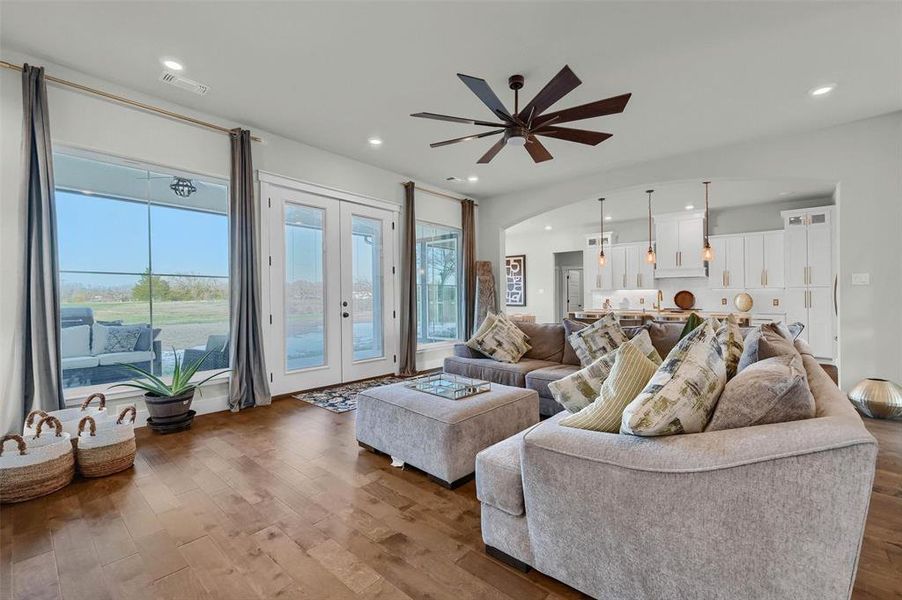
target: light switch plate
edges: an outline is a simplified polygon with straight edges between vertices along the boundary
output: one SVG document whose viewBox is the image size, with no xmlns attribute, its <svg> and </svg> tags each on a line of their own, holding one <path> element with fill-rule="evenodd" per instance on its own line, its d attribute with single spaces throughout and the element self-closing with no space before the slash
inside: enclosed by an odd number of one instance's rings
<svg viewBox="0 0 902 600">
<path fill-rule="evenodd" d="M 724 307 L 727 303 L 727 298 L 722 298 L 721 301 L 721 305 L 724 305 Z"/>
<path fill-rule="evenodd" d="M 772 304 L 774 307 L 778 307 L 780 303 L 780 302 L 778 298 L 774 298 L 772 302 Z"/>
<path fill-rule="evenodd" d="M 870 277 L 869 273 L 852 273 L 851 278 L 851 284 L 855 286 L 868 286 L 870 283 Z"/>
<path fill-rule="evenodd" d="M 644 297 L 640 297 L 639 299 L 639 303 L 640 305 L 644 305 L 645 301 L 645 299 Z"/>
</svg>

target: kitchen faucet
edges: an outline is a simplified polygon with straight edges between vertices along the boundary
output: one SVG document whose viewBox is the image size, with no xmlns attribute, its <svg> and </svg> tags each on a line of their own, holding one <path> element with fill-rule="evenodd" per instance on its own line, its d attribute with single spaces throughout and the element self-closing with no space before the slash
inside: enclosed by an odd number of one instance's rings
<svg viewBox="0 0 902 600">
<path fill-rule="evenodd" d="M 662 307 L 663 299 L 663 294 L 662 290 L 658 289 L 656 296 L 657 299 L 653 307 L 656 311 L 660 312 Z"/>
</svg>

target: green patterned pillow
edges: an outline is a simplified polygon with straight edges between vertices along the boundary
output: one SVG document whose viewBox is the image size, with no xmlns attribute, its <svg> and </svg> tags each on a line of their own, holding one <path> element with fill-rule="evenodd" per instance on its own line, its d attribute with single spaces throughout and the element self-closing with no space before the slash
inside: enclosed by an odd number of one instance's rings
<svg viewBox="0 0 902 600">
<path fill-rule="evenodd" d="M 744 345 L 744 338 L 735 316 L 731 314 L 721 322 L 716 330 L 716 335 L 721 348 L 723 357 L 725 362 L 727 379 L 728 381 L 736 375 L 739 361 L 743 353 Z"/>
<path fill-rule="evenodd" d="M 503 318 L 497 317 L 490 327 L 475 340 L 476 349 L 491 358 L 500 362 L 517 363 L 521 358 L 531 347 L 527 342 L 528 337 L 515 325 Z"/>
<path fill-rule="evenodd" d="M 598 397 L 588 406 L 576 413 L 560 420 L 559 425 L 583 429 L 614 433 L 619 432 L 623 410 L 642 390 L 657 370 L 657 364 L 642 354 L 633 344 L 625 343 L 613 352 L 614 364 L 608 377 L 601 386 Z"/>
<path fill-rule="evenodd" d="M 706 322 L 680 341 L 669 354 L 644 389 L 624 410 L 620 432 L 642 436 L 652 436 L 702 432 L 708 422 L 726 382 L 726 367 L 716 333 L 711 324 Z"/>
<path fill-rule="evenodd" d="M 475 341 L 485 334 L 494 323 L 497 317 L 494 313 L 488 312 L 482 323 L 471 337 L 465 344 L 470 348 L 479 351 L 480 349 Z"/>
<path fill-rule="evenodd" d="M 570 343 L 582 366 L 586 366 L 602 356 L 614 350 L 627 341 L 628 337 L 619 324 L 619 320 L 614 313 L 610 313 L 589 326 L 572 334 L 569 339 Z"/>
<path fill-rule="evenodd" d="M 614 364 L 616 351 L 612 351 L 599 358 L 584 368 L 566 377 L 549 383 L 549 388 L 555 400 L 571 413 L 575 413 L 590 405 L 598 395 L 602 385 L 609 375 Z M 629 345 L 634 347 L 656 365 L 661 364 L 661 358 L 652 344 L 648 331 L 644 329 L 622 346 Z"/>
</svg>

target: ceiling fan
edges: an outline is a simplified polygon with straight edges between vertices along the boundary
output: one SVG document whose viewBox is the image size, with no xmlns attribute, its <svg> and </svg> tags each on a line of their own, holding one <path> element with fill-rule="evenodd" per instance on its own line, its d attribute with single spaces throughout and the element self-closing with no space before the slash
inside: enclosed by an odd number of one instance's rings
<svg viewBox="0 0 902 600">
<path fill-rule="evenodd" d="M 554 158 L 536 136 L 544 136 L 594 146 L 610 138 L 612 134 L 558 126 L 563 123 L 623 112 L 631 96 L 629 93 L 550 113 L 544 114 L 547 109 L 582 83 L 568 66 L 564 66 L 525 107 L 519 109 L 519 90 L 524 86 L 524 76 L 512 75 L 509 79 L 509 88 L 514 91 L 514 112 L 509 112 L 484 79 L 458 73 L 461 80 L 492 112 L 502 122 L 495 122 L 457 117 L 425 112 L 415 113 L 410 116 L 498 128 L 493 130 L 429 144 L 434 148 L 501 134 L 502 138 L 491 147 L 477 162 L 489 163 L 505 145 L 524 146 L 534 162 L 538 163 Z"/>
</svg>

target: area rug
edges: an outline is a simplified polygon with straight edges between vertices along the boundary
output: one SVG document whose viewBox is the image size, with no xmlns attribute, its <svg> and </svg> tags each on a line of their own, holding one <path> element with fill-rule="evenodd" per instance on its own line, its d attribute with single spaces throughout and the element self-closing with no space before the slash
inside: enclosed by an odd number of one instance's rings
<svg viewBox="0 0 902 600">
<path fill-rule="evenodd" d="M 415 379 L 416 377 L 401 377 L 392 375 L 383 377 L 345 384 L 294 394 L 294 398 L 336 413 L 342 413 L 357 409 L 357 394 L 361 391 L 374 387 Z M 436 370 L 416 375 L 418 377 L 435 373 L 440 371 Z"/>
</svg>

